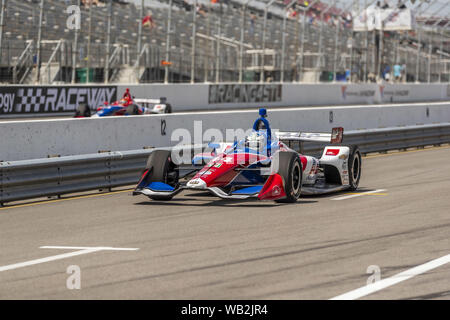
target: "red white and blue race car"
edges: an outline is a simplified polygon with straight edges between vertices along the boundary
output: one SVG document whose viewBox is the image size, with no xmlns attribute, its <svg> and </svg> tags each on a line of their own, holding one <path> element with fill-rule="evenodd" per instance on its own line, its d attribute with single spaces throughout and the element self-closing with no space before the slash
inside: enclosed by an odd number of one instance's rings
<svg viewBox="0 0 450 320">
<path fill-rule="evenodd" d="M 75 114 L 75 118 L 93 117 L 116 116 L 132 115 L 155 114 L 172 113 L 172 106 L 167 102 L 165 97 L 158 99 L 137 99 L 131 96 L 129 89 L 127 89 L 121 100 L 111 103 L 105 102 L 103 106 L 98 107 L 95 114 L 91 115 L 91 110 L 85 103 L 78 106 Z"/>
<path fill-rule="evenodd" d="M 228 199 L 239 199 L 256 198 L 260 200 L 273 200 L 277 202 L 296 202 L 301 195 L 315 195 L 347 190 L 356 190 L 361 176 L 361 154 L 357 146 L 342 146 L 343 128 L 333 128 L 332 133 L 272 132 L 264 109 L 260 109 L 260 117 L 254 123 L 252 133 L 243 140 L 230 143 L 210 144 L 211 152 L 196 155 L 192 160 L 192 166 L 187 168 L 175 163 L 170 151 L 156 150 L 151 153 L 144 171 L 132 195 L 145 195 L 154 200 L 169 200 L 183 190 L 207 191 L 221 198 Z M 300 154 L 290 148 L 280 140 L 314 141 L 335 144 L 325 147 L 320 158 Z"/>
</svg>

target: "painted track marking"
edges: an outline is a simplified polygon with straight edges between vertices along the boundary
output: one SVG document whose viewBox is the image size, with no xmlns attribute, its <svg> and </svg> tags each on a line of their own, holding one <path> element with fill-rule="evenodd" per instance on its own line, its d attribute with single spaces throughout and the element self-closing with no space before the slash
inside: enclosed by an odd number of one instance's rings
<svg viewBox="0 0 450 320">
<path fill-rule="evenodd" d="M 330 299 L 331 300 L 352 300 L 360 298 L 376 292 L 399 283 L 436 268 L 446 264 L 450 262 L 450 254 L 407 270 L 390 277 L 373 283 L 349 292 L 343 294 Z"/>
<path fill-rule="evenodd" d="M 387 190 L 383 189 L 376 189 L 378 190 L 369 191 L 365 192 L 353 193 L 349 195 L 338 197 L 330 199 L 331 200 L 344 200 L 348 199 L 362 196 L 367 195 L 375 194 L 379 194 Z"/>
<path fill-rule="evenodd" d="M 48 246 L 44 246 L 39 248 L 48 249 L 59 249 L 72 250 L 77 249 L 77 251 L 56 255 L 38 259 L 28 261 L 4 266 L 0 266 L 0 272 L 17 269 L 25 267 L 44 263 L 58 260 L 65 259 L 72 257 L 101 251 L 133 251 L 140 250 L 137 248 L 124 248 L 102 247 L 64 247 Z"/>
</svg>

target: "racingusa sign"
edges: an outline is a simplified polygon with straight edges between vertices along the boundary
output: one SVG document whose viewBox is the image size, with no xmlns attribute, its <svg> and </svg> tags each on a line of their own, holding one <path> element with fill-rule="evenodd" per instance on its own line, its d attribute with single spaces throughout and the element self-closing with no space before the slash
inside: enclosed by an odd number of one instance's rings
<svg viewBox="0 0 450 320">
<path fill-rule="evenodd" d="M 55 113 L 70 112 L 74 112 L 79 104 L 87 104 L 91 109 L 95 109 L 106 101 L 111 102 L 117 100 L 117 86 L 107 86 L 97 87 L 85 86 L 83 87 L 6 87 L 0 88 L 0 115 L 11 114 Z"/>
<path fill-rule="evenodd" d="M 266 84 L 262 85 L 258 84 L 222 84 L 218 85 L 209 85 L 209 104 L 230 103 L 255 103 L 278 102 L 282 101 L 282 86 L 279 84 Z"/>
</svg>

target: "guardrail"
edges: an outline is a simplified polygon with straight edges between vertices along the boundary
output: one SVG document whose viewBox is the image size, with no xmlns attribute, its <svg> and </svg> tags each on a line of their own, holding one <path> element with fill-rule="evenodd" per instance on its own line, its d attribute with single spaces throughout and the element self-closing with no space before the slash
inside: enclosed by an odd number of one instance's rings
<svg viewBox="0 0 450 320">
<path fill-rule="evenodd" d="M 436 124 L 409 126 L 389 128 L 380 128 L 374 129 L 356 130 L 344 132 L 344 145 L 358 145 L 362 154 L 377 152 L 381 152 L 400 149 L 401 150 L 413 147 L 421 147 L 429 145 L 438 145 L 450 142 L 450 123 L 443 123 L 441 124 Z M 301 145 L 299 151 L 309 154 L 316 155 L 320 155 L 324 144 L 309 143 Z"/>
<path fill-rule="evenodd" d="M 58 196 L 71 193 L 100 189 L 108 189 L 135 184 L 139 178 L 139 172 L 144 168 L 149 154 L 155 150 L 170 150 L 174 148 L 157 148 L 151 149 L 109 152 L 96 154 L 8 162 L 0 162 L 0 204 L 15 201 L 41 197 Z M 391 150 L 430 145 L 437 145 L 450 142 L 450 123 L 403 127 L 348 131 L 344 136 L 344 145 L 358 144 L 362 153 L 381 152 Z M 306 154 L 319 155 L 324 144 L 308 144 L 291 146 Z M 191 151 L 204 146 L 196 145 L 189 147 Z M 186 146 L 178 148 L 186 149 Z"/>
</svg>

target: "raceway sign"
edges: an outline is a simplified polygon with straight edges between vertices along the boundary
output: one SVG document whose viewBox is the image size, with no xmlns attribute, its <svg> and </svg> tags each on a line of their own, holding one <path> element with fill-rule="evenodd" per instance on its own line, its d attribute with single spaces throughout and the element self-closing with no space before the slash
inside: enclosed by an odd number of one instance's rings
<svg viewBox="0 0 450 320">
<path fill-rule="evenodd" d="M 92 86 L 76 87 L 66 86 L 68 87 L 4 87 L 0 88 L 0 115 L 10 114 L 37 113 L 47 113 L 70 112 L 74 112 L 79 104 L 87 104 L 91 109 L 95 109 L 106 101 L 111 102 L 117 100 L 117 87 L 113 86 L 91 87 Z"/>
<path fill-rule="evenodd" d="M 209 104 L 230 103 L 254 103 L 277 102 L 282 101 L 282 86 L 279 84 L 266 84 L 262 85 L 258 84 L 222 84 L 218 85 L 209 85 Z"/>
</svg>

